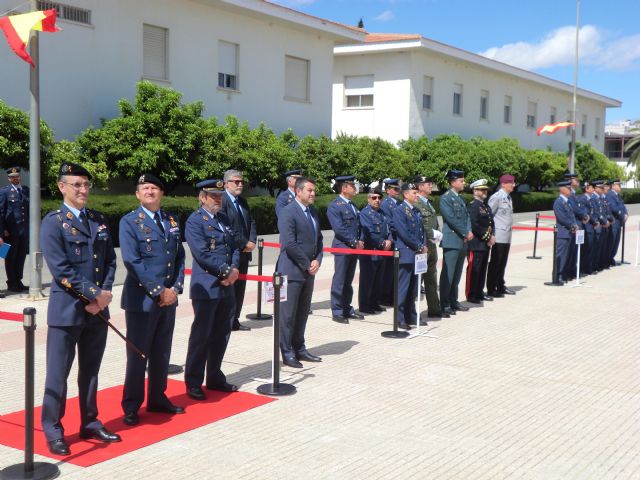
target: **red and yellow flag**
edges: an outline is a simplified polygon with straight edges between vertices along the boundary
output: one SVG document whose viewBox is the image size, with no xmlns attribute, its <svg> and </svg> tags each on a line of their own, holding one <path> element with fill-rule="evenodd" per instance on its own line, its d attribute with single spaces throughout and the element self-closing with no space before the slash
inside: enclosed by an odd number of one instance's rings
<svg viewBox="0 0 640 480">
<path fill-rule="evenodd" d="M 48 32 L 55 32 L 60 30 L 55 24 L 56 18 L 56 9 L 49 10 L 30 12 L 31 13 L 0 17 L 0 26 L 8 40 L 9 45 L 18 56 L 35 67 L 31 56 L 27 53 L 26 48 L 28 44 L 31 29 Z"/>
<path fill-rule="evenodd" d="M 559 129 L 565 128 L 576 125 L 572 122 L 559 122 L 557 123 L 544 125 L 537 130 L 537 135 L 539 136 L 543 133 L 551 134 L 555 133 Z"/>
</svg>

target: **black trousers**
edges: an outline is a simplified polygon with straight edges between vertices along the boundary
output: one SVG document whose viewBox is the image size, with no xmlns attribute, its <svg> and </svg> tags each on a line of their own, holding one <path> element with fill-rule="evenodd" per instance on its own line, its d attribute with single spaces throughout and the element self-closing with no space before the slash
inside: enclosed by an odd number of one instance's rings
<svg viewBox="0 0 640 480">
<path fill-rule="evenodd" d="M 311 306 L 311 302 L 314 286 L 315 276 L 310 276 L 303 281 L 289 281 L 287 287 L 287 301 L 281 304 L 280 327 L 280 348 L 283 357 L 291 357 L 306 350 L 305 335 L 306 326 Z"/>
<path fill-rule="evenodd" d="M 466 282 L 466 298 L 471 301 L 481 301 L 484 294 L 484 286 L 487 273 L 489 252 L 488 250 L 480 250 L 474 251 L 472 250 L 468 252 L 468 258 Z"/>
<path fill-rule="evenodd" d="M 239 280 L 234 283 L 235 301 L 234 322 L 238 321 L 242 310 L 246 287 L 246 280 Z M 239 268 L 239 274 L 245 274 L 248 272 L 248 268 L 251 254 L 249 253 L 240 253 Z"/>
<path fill-rule="evenodd" d="M 495 292 L 504 292 L 505 286 L 505 281 L 504 277 L 510 249 L 510 243 L 497 243 L 492 246 L 490 259 L 487 274 L 487 291 L 489 295 Z"/>
</svg>

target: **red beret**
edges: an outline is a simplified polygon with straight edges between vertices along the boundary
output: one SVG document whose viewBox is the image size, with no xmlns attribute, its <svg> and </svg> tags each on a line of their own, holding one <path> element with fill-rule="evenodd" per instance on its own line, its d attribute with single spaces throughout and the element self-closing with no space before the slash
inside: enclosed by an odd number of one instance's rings
<svg viewBox="0 0 640 480">
<path fill-rule="evenodd" d="M 504 183 L 510 183 L 515 182 L 515 177 L 512 175 L 509 174 L 505 174 L 501 176 L 499 180 L 501 184 Z"/>
</svg>

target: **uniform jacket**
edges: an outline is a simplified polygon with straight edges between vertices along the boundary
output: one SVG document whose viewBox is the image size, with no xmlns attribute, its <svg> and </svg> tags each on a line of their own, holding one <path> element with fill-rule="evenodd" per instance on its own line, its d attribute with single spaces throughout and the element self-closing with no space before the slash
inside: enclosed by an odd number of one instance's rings
<svg viewBox="0 0 640 480">
<path fill-rule="evenodd" d="M 123 289 L 121 305 L 124 310 L 132 312 L 149 312 L 164 288 L 175 288 L 179 293 L 183 290 L 184 277 L 185 255 L 177 216 L 161 210 L 161 217 L 165 232 L 164 236 L 154 221 L 140 207 L 121 218 L 119 226 L 119 237 L 122 258 L 127 271 Z"/>
<path fill-rule="evenodd" d="M 569 203 L 571 206 L 579 229 L 584 229 L 582 221 L 587 219 L 588 213 L 587 208 L 583 200 L 583 198 L 578 196 L 573 191 L 569 197 Z"/>
<path fill-rule="evenodd" d="M 240 254 L 233 230 L 227 226 L 223 216 L 218 216 L 212 218 L 202 207 L 188 217 L 185 228 L 185 237 L 193 257 L 192 272 L 190 287 L 190 298 L 200 300 L 221 298 L 234 295 L 234 286 L 221 286 L 220 281 L 228 276 L 233 268 L 238 268 Z"/>
<path fill-rule="evenodd" d="M 295 201 L 282 209 L 278 218 L 278 229 L 280 233 L 279 242 L 281 246 L 280 254 L 277 263 L 277 270 L 288 277 L 288 281 L 303 281 L 310 277 L 308 270 L 312 261 L 316 260 L 321 263 L 323 255 L 323 238 L 317 213 L 313 207 L 308 207 L 316 225 L 315 231 L 310 225 L 308 219 L 300 205 Z"/>
<path fill-rule="evenodd" d="M 347 203 L 342 197 L 339 196 L 329 204 L 327 211 L 327 216 L 334 233 L 334 238 L 332 244 L 333 248 L 355 248 L 361 234 L 360 227 L 359 212 L 355 205 Z"/>
<path fill-rule="evenodd" d="M 396 237 L 396 232 L 395 227 L 393 221 L 393 212 L 399 204 L 398 200 L 391 196 L 387 195 L 381 203 L 380 209 L 386 218 L 393 238 L 395 241 Z"/>
<path fill-rule="evenodd" d="M 595 228 L 599 226 L 598 213 L 596 207 L 596 202 L 592 200 L 589 194 L 584 193 L 581 197 L 581 202 L 583 203 L 587 213 L 589 216 L 589 220 L 584 226 L 585 230 L 589 233 L 593 232 Z"/>
<path fill-rule="evenodd" d="M 602 207 L 603 214 L 607 221 L 612 222 L 613 222 L 614 218 L 609 202 L 606 195 L 600 195 L 600 200 Z"/>
<path fill-rule="evenodd" d="M 85 209 L 89 225 L 85 225 L 63 204 L 59 210 L 47 214 L 43 220 L 41 230 L 41 243 L 43 255 L 53 279 L 47 318 L 48 326 L 77 326 L 85 322 L 87 318 L 98 319 L 87 314 L 82 301 L 69 293 L 63 285 L 68 283 L 73 290 L 80 293 L 89 300 L 93 300 L 103 289 L 111 291 L 116 268 L 116 257 L 111 234 L 104 216 L 97 211 Z M 107 307 L 102 313 L 108 318 L 109 312 Z"/>
<path fill-rule="evenodd" d="M 241 251 L 245 248 L 248 242 L 257 243 L 256 224 L 255 220 L 251 215 L 247 201 L 241 196 L 236 197 L 242 211 L 243 218 L 241 218 L 236 208 L 230 199 L 226 191 L 222 196 L 221 214 L 222 214 L 224 223 L 233 230 L 237 248 Z M 252 253 L 248 253 L 250 259 Z"/>
<path fill-rule="evenodd" d="M 462 197 L 454 192 L 450 189 L 440 197 L 440 208 L 443 220 L 443 238 L 441 244 L 442 248 L 450 248 L 461 249 L 465 247 L 464 239 L 471 229 L 471 224 L 469 214 L 464 201 Z"/>
<path fill-rule="evenodd" d="M 365 249 L 377 250 L 382 250 L 386 240 L 391 240 L 391 235 L 388 223 L 385 216 L 380 209 L 376 211 L 369 204 L 360 212 L 361 234 L 361 238 L 364 243 Z M 379 257 L 374 257 L 371 259 L 376 259 Z"/>
<path fill-rule="evenodd" d="M 288 188 L 280 192 L 276 200 L 275 207 L 275 212 L 277 217 L 279 217 L 281 209 L 291 203 L 295 200 L 295 196 Z"/>
<path fill-rule="evenodd" d="M 431 202 L 426 202 L 426 198 L 419 196 L 414 205 L 418 210 L 420 212 L 425 233 L 425 237 L 432 245 L 436 244 L 433 242 L 434 236 L 433 230 L 439 230 L 439 225 L 436 211 Z"/>
<path fill-rule="evenodd" d="M 22 195 L 18 194 L 11 184 L 0 189 L 0 235 L 4 235 L 4 230 L 10 231 L 11 236 L 18 236 L 25 233 L 29 226 L 29 187 L 21 185 Z M 10 239 L 7 240 L 11 243 Z"/>
<path fill-rule="evenodd" d="M 496 243 L 511 243 L 513 218 L 513 209 L 512 200 L 509 194 L 502 189 L 500 189 L 489 198 L 488 203 L 492 211 L 495 228 Z"/>
<path fill-rule="evenodd" d="M 620 221 L 624 219 L 625 214 L 627 214 L 627 210 L 621 197 L 613 190 L 609 190 L 606 195 L 607 201 L 610 209 L 614 218 Z"/>
<path fill-rule="evenodd" d="M 393 210 L 393 218 L 397 231 L 397 238 L 396 247 L 399 251 L 399 260 L 400 264 L 414 264 L 416 253 L 420 253 L 425 244 L 425 239 L 421 216 L 418 210 L 408 205 L 407 202 L 402 202 Z"/>
<path fill-rule="evenodd" d="M 569 202 L 564 200 L 560 195 L 554 202 L 553 208 L 558 229 L 558 238 L 571 238 L 573 234 L 578 228 L 573 210 Z"/>
<path fill-rule="evenodd" d="M 495 232 L 495 227 L 491 209 L 484 201 L 475 199 L 467 205 L 471 221 L 472 231 L 474 238 L 469 242 L 468 249 L 475 251 L 487 251 L 489 247 L 487 243 Z"/>
</svg>

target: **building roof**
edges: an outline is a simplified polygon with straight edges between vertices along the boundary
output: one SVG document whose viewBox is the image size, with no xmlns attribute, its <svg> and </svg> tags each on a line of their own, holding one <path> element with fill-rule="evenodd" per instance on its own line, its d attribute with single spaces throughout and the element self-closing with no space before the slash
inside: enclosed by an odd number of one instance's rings
<svg viewBox="0 0 640 480">
<path fill-rule="evenodd" d="M 377 53 L 423 49 L 435 53 L 454 58 L 458 60 L 470 63 L 480 67 L 514 76 L 526 80 L 541 84 L 569 93 L 573 93 L 573 86 L 569 84 L 474 53 L 426 38 L 419 34 L 367 33 L 364 43 L 334 46 L 334 55 L 339 56 L 357 54 Z M 623 102 L 588 90 L 578 88 L 578 95 L 582 97 L 603 103 L 608 107 L 620 107 Z"/>
</svg>

